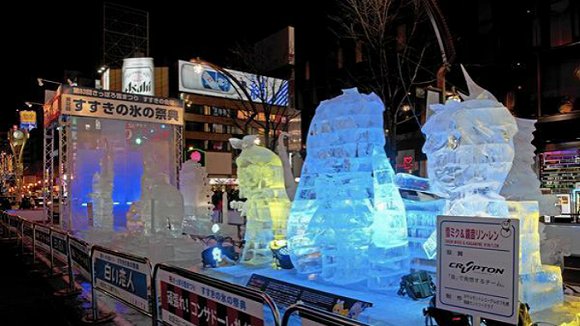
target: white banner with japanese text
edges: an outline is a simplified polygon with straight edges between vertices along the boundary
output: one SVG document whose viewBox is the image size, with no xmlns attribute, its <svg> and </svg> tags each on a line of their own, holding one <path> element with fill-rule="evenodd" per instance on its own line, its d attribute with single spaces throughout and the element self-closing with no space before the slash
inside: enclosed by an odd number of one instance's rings
<svg viewBox="0 0 580 326">
<path fill-rule="evenodd" d="M 182 126 L 184 122 L 183 106 L 181 101 L 174 99 L 163 98 L 134 94 L 123 93 L 89 88 L 75 87 L 65 87 L 61 99 L 61 114 L 89 117 L 147 122 L 176 125 Z"/>
<path fill-rule="evenodd" d="M 438 216 L 437 241 L 437 308 L 478 316 L 517 325 L 519 308 L 518 301 L 519 235 L 519 221 L 513 219 L 482 217 L 466 217 Z"/>
</svg>

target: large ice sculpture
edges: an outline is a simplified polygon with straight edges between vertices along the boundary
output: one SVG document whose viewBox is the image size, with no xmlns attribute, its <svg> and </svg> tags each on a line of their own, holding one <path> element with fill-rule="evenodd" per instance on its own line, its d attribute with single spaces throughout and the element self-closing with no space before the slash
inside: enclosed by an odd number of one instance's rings
<svg viewBox="0 0 580 326">
<path fill-rule="evenodd" d="M 532 143 L 535 120 L 517 119 L 518 131 L 514 138 L 515 152 L 515 158 L 513 166 L 503 187 L 501 193 L 508 201 L 511 216 L 520 220 L 520 300 L 529 304 L 532 311 L 538 311 L 552 306 L 563 301 L 562 280 L 560 268 L 555 266 L 542 265 L 540 253 L 540 236 L 538 231 L 539 221 L 539 213 L 538 202 L 545 198 L 540 191 L 540 182 L 532 168 L 534 153 L 534 147 Z"/>
<path fill-rule="evenodd" d="M 499 193 L 511 168 L 514 155 L 513 137 L 517 131 L 517 125 L 512 115 L 492 94 L 475 84 L 462 66 L 470 96 L 463 95 L 464 102 L 448 101 L 445 105 L 437 104 L 430 106 L 434 113 L 424 125 L 421 131 L 427 136 L 423 151 L 427 156 L 429 178 L 435 191 L 446 196 L 444 214 L 455 216 L 480 216 L 509 217 L 509 210 L 504 198 Z M 436 233 L 434 232 L 424 245 L 427 256 L 434 257 L 436 250 Z"/>
<path fill-rule="evenodd" d="M 105 138 L 103 156 L 99 163 L 100 171 L 95 173 L 92 180 L 92 193 L 89 195 L 92 201 L 93 213 L 93 227 L 97 228 L 103 231 L 113 231 L 113 201 L 112 197 L 114 173 L 113 166 L 114 161 L 111 149 L 106 139 Z"/>
<path fill-rule="evenodd" d="M 193 235 L 202 236 L 206 236 L 212 234 L 212 224 L 211 215 L 213 206 L 210 202 L 212 192 L 209 183 L 206 170 L 201 164 L 192 160 L 187 160 L 182 166 L 180 173 L 180 190 L 183 195 L 185 216 L 183 222 L 183 232 Z"/>
<path fill-rule="evenodd" d="M 177 188 L 169 183 L 168 176 L 163 173 L 157 168 L 157 164 L 152 154 L 145 157 L 143 163 L 144 166 L 141 181 L 141 197 L 138 203 L 136 203 L 138 213 L 140 218 L 143 223 L 145 234 L 153 234 L 159 232 L 170 234 L 175 237 L 181 236 L 184 213 L 183 197 Z"/>
<path fill-rule="evenodd" d="M 231 147 L 243 150 L 236 160 L 241 198 L 247 198 L 242 212 L 247 218 L 245 237 L 245 244 L 241 259 L 242 263 L 253 265 L 266 264 L 272 262 L 272 254 L 269 243 L 273 240 L 285 240 L 288 214 L 291 205 L 286 193 L 282 164 L 279 157 L 273 152 L 256 144 L 257 135 L 248 135 L 242 139 L 230 138 Z"/>
<path fill-rule="evenodd" d="M 364 95 L 353 89 L 343 90 L 343 95 L 321 103 L 311 123 L 307 143 L 308 152 L 289 219 L 288 234 L 292 260 L 298 272 L 304 274 L 319 274 L 324 281 L 342 285 L 353 284 L 366 281 L 369 288 L 375 290 L 390 288 L 399 284 L 401 275 L 408 272 L 408 241 L 404 205 L 394 181 L 394 172 L 384 151 L 385 139 L 383 128 L 383 104 L 376 94 Z"/>
</svg>

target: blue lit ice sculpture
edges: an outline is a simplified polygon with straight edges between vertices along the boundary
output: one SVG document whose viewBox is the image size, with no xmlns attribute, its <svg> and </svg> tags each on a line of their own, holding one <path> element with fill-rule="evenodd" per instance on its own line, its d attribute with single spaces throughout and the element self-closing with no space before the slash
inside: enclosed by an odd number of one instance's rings
<svg viewBox="0 0 580 326">
<path fill-rule="evenodd" d="M 462 66 L 470 95 L 464 97 L 464 102 L 449 101 L 444 105 L 437 104 L 430 106 L 434 113 L 421 129 L 426 136 L 426 140 L 423 150 L 427 156 L 429 179 L 434 190 L 446 196 L 444 214 L 455 216 L 480 216 L 509 217 L 507 202 L 499 193 L 511 168 L 514 155 L 513 137 L 517 131 L 516 121 L 507 109 L 490 93 L 474 83 Z M 424 246 L 428 256 L 434 256 L 436 251 L 436 236 L 434 232 Z"/>
<path fill-rule="evenodd" d="M 247 198 L 242 212 L 247 218 L 246 229 L 244 238 L 245 244 L 241 259 L 242 263 L 250 265 L 262 265 L 272 262 L 273 255 L 270 249 L 271 241 L 285 241 L 288 215 L 290 207 L 290 202 L 287 196 L 284 181 L 284 174 L 280 158 L 271 150 L 257 145 L 257 135 L 248 135 L 242 139 L 230 138 L 231 147 L 243 150 L 236 160 L 241 198 Z"/>
<path fill-rule="evenodd" d="M 540 254 L 540 236 L 538 231 L 539 221 L 539 211 L 538 202 L 544 200 L 540 190 L 540 182 L 532 168 L 535 148 L 532 144 L 535 120 L 521 119 L 517 118 L 518 132 L 514 137 L 515 153 L 515 158 L 513 166 L 503 187 L 501 193 L 508 201 L 511 217 L 520 219 L 520 301 L 528 303 L 532 311 L 538 311 L 552 306 L 563 301 L 562 280 L 560 267 L 556 266 L 542 265 Z"/>
<path fill-rule="evenodd" d="M 106 139 L 104 139 L 104 149 L 103 156 L 99 163 L 100 171 L 95 173 L 92 180 L 92 191 L 89 195 L 93 203 L 93 226 L 98 229 L 105 232 L 111 232 L 113 229 L 113 198 L 112 200 L 114 174 L 113 165 L 114 160 L 113 158 L 112 151 Z"/>
<path fill-rule="evenodd" d="M 317 275 L 326 282 L 341 285 L 349 285 L 364 281 L 370 289 L 381 290 L 398 285 L 402 274 L 408 273 L 408 241 L 404 205 L 394 181 L 394 172 L 384 151 L 385 139 L 383 128 L 383 104 L 376 94 L 364 95 L 353 89 L 347 89 L 341 96 L 322 102 L 318 108 L 310 126 L 307 143 L 308 154 L 303 169 L 288 223 L 288 237 L 292 261 L 298 272 L 312 277 Z"/>
</svg>

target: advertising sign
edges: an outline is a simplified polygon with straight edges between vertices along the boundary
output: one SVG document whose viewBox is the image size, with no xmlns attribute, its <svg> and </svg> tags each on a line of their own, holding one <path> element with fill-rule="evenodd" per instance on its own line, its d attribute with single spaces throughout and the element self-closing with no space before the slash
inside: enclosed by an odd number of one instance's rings
<svg viewBox="0 0 580 326">
<path fill-rule="evenodd" d="M 157 274 L 156 282 L 161 304 L 161 319 L 169 325 L 187 326 L 202 325 L 236 325 L 259 326 L 264 325 L 264 306 L 262 302 L 256 301 L 215 288 L 202 283 L 185 278 L 173 273 L 160 269 Z"/>
<path fill-rule="evenodd" d="M 133 94 L 122 93 L 110 91 L 78 87 L 66 87 L 63 91 L 61 102 L 62 114 L 99 118 L 125 120 L 158 123 L 176 125 L 183 125 L 183 107 L 182 102 L 174 99 L 162 98 Z"/>
<path fill-rule="evenodd" d="M 54 230 L 51 230 L 51 243 L 52 253 L 55 258 L 64 263 L 68 263 L 68 254 L 67 235 L 64 233 L 58 232 Z"/>
<path fill-rule="evenodd" d="M 23 235 L 22 240 L 24 244 L 32 246 L 33 235 L 34 237 L 33 222 L 23 221 L 22 230 Z"/>
<path fill-rule="evenodd" d="M 43 226 L 37 225 L 34 228 L 35 246 L 47 252 L 48 253 L 50 253 L 51 248 L 51 244 L 50 229 Z"/>
<path fill-rule="evenodd" d="M 30 130 L 36 128 L 37 124 L 37 120 L 36 111 L 24 110 L 20 112 L 20 129 L 25 129 Z"/>
<path fill-rule="evenodd" d="M 45 91 L 45 103 L 43 107 L 44 126 L 46 127 L 50 126 L 53 122 L 57 120 L 60 114 L 60 103 L 62 88 L 60 85 L 56 92 L 52 91 Z"/>
<path fill-rule="evenodd" d="M 208 66 L 179 60 L 179 90 L 183 92 L 227 98 L 238 100 L 242 99 L 260 103 L 264 101 L 269 104 L 283 106 L 288 106 L 289 100 L 289 85 L 287 80 L 261 76 L 229 69 L 224 69 L 235 77 L 244 86 L 251 99 L 246 98 L 241 90 L 235 90 L 238 86 L 232 83 L 227 76 L 222 73 L 215 70 Z"/>
<path fill-rule="evenodd" d="M 373 306 L 372 303 L 356 299 L 305 287 L 256 274 L 252 274 L 247 284 L 247 287 L 257 289 L 269 295 L 275 302 L 278 306 L 287 307 L 300 301 L 305 305 L 312 306 L 317 308 L 353 319 L 357 320 L 360 314 L 367 308 Z"/>
<path fill-rule="evenodd" d="M 149 300 L 149 285 L 151 272 L 149 264 L 107 253 L 95 249 L 92 259 L 92 265 L 94 276 L 93 283 L 96 288 L 104 291 L 144 311 L 150 311 Z"/>
<path fill-rule="evenodd" d="M 518 324 L 518 282 L 519 252 L 519 220 L 498 218 L 476 217 L 464 217 L 438 216 L 437 243 L 437 308 L 448 310 L 512 324 Z"/>
<path fill-rule="evenodd" d="M 122 82 L 122 88 L 124 93 L 140 94 L 145 95 L 154 95 L 155 88 L 154 87 L 154 65 L 153 58 L 142 57 L 140 58 L 129 58 L 123 59 L 122 74 L 123 75 Z"/>
<path fill-rule="evenodd" d="M 90 257 L 89 252 L 90 248 L 85 242 L 77 239 L 73 237 L 69 237 L 69 251 L 70 251 L 73 268 L 77 269 L 80 273 L 86 280 L 90 280 Z"/>
</svg>

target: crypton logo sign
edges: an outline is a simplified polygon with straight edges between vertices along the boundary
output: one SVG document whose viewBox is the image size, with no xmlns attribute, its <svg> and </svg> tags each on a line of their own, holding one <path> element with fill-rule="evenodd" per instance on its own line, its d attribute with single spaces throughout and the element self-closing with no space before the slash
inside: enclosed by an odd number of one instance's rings
<svg viewBox="0 0 580 326">
<path fill-rule="evenodd" d="M 501 268 L 497 268 L 479 265 L 477 265 L 472 261 L 469 262 L 465 264 L 456 262 L 453 262 L 449 263 L 449 267 L 461 270 L 462 275 L 463 274 L 471 272 L 480 272 L 490 274 L 503 274 L 505 269 Z"/>
</svg>

